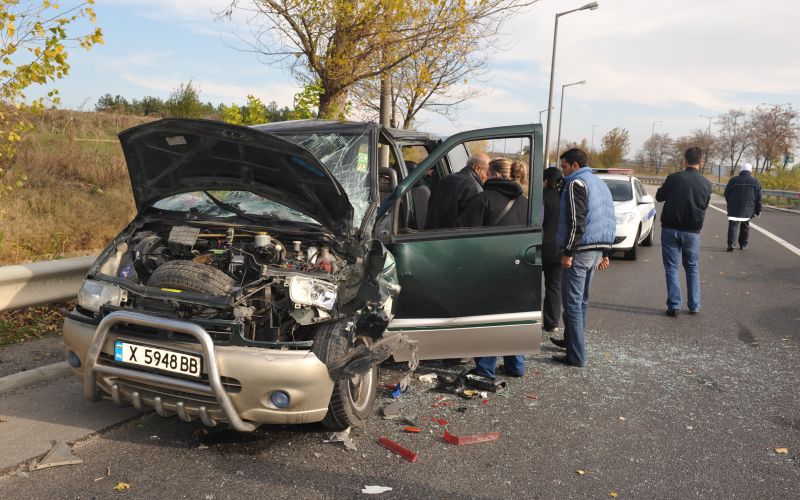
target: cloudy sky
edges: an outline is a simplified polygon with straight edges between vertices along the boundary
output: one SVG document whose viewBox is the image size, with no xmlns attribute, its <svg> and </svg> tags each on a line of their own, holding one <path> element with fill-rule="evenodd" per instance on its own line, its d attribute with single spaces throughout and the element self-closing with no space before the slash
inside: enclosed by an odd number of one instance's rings
<svg viewBox="0 0 800 500">
<path fill-rule="evenodd" d="M 560 17 L 554 98 L 553 141 L 557 128 L 561 85 L 585 79 L 588 83 L 567 88 L 563 113 L 563 137 L 571 141 L 594 137 L 596 145 L 604 133 L 617 126 L 631 130 L 633 154 L 653 130 L 678 136 L 709 125 L 701 115 L 716 115 L 734 107 L 749 110 L 762 103 L 800 105 L 800 2 L 793 0 L 597 0 L 601 8 Z M 72 71 L 67 80 L 58 83 L 64 107 L 92 109 L 98 97 L 106 93 L 119 94 L 129 99 L 150 95 L 165 97 L 181 83 L 191 79 L 199 85 L 203 101 L 244 103 L 247 93 L 288 106 L 299 87 L 283 67 L 266 65 L 254 54 L 232 48 L 237 36 L 248 37 L 245 28 L 232 21 L 215 21 L 215 13 L 228 3 L 223 0 L 97 0 L 98 23 L 105 32 L 105 44 L 87 53 L 77 49 L 71 53 Z M 485 80 L 474 84 L 487 90 L 483 96 L 462 106 L 453 122 L 436 115 L 423 115 L 419 128 L 444 134 L 472 128 L 539 121 L 539 111 L 546 108 L 555 13 L 582 6 L 587 0 L 542 0 L 503 26 L 502 50 L 491 55 L 492 67 Z"/>
</svg>

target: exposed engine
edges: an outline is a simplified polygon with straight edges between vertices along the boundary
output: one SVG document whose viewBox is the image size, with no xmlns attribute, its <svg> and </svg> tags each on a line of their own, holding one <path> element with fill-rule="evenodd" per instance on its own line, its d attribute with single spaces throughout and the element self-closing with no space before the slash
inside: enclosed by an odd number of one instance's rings
<svg viewBox="0 0 800 500">
<path fill-rule="evenodd" d="M 362 306 L 356 299 L 364 273 L 360 259 L 342 257 L 327 238 L 319 236 L 310 237 L 284 236 L 238 227 L 155 224 L 151 223 L 133 233 L 116 246 L 116 255 L 111 255 L 100 269 L 103 273 L 117 277 L 123 287 L 119 299 L 110 301 L 112 306 L 165 314 L 183 319 L 233 320 L 242 325 L 242 337 L 251 341 L 276 342 L 309 340 L 315 331 L 312 325 L 353 314 L 356 308 Z"/>
</svg>

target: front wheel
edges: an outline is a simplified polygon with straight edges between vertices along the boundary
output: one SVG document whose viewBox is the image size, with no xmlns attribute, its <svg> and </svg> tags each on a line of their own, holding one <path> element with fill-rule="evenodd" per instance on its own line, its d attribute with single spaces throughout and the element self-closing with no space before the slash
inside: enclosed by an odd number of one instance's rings
<svg viewBox="0 0 800 500">
<path fill-rule="evenodd" d="M 330 429 L 340 431 L 352 426 L 361 427 L 373 411 L 377 394 L 378 372 L 377 366 L 372 366 L 367 372 L 335 381 L 333 391 L 327 413 L 321 423 Z M 356 337 L 352 344 L 347 340 L 348 336 L 346 330 L 347 322 L 342 321 L 322 325 L 315 335 L 312 351 L 321 361 L 327 365 L 337 360 L 354 348 L 360 345 L 370 345 L 371 341 L 368 337 Z"/>
<path fill-rule="evenodd" d="M 650 231 L 647 236 L 642 242 L 641 245 L 644 246 L 651 246 L 653 242 L 654 223 L 651 227 Z"/>
</svg>

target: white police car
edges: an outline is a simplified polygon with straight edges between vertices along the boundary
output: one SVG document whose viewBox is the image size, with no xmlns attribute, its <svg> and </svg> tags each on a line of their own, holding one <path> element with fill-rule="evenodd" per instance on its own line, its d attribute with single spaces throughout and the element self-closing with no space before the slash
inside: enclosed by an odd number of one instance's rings
<svg viewBox="0 0 800 500">
<path fill-rule="evenodd" d="M 639 245 L 649 247 L 652 243 L 656 211 L 653 197 L 648 195 L 640 180 L 630 175 L 630 169 L 594 169 L 594 172 L 608 185 L 615 206 L 616 224 L 616 235 L 613 247 L 613 251 L 624 251 L 625 258 L 629 260 L 636 260 Z"/>
</svg>

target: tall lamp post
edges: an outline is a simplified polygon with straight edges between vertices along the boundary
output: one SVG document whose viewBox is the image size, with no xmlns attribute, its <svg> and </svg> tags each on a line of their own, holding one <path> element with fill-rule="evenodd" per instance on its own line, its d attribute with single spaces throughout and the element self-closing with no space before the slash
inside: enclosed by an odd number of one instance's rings
<svg viewBox="0 0 800 500">
<path fill-rule="evenodd" d="M 592 127 L 591 144 L 591 148 L 592 154 L 594 151 L 594 140 L 595 128 L 599 126 L 599 124 L 593 124 Z"/>
<path fill-rule="evenodd" d="M 659 123 L 663 123 L 663 120 L 661 120 L 653 122 L 651 132 L 651 137 L 655 136 L 654 135 L 655 125 Z"/>
<path fill-rule="evenodd" d="M 705 145 L 706 149 L 703 154 L 706 155 L 706 160 L 708 159 L 708 155 L 710 147 L 712 142 L 711 137 L 711 132 L 710 132 L 712 121 L 716 116 L 710 115 L 698 115 L 702 118 L 706 118 L 709 120 L 707 130 L 707 137 L 709 142 Z M 718 183 L 721 183 L 721 163 L 718 167 Z M 713 164 L 712 166 L 712 175 L 713 173 Z"/>
<path fill-rule="evenodd" d="M 545 109 L 539 111 L 539 123 L 541 123 L 542 119 L 542 113 L 546 111 L 549 113 L 550 110 L 552 110 L 552 106 L 551 108 Z"/>
<path fill-rule="evenodd" d="M 582 85 L 586 83 L 585 79 L 580 81 L 562 85 L 561 98 L 561 102 L 559 116 L 559 125 L 557 142 L 557 146 L 556 155 L 558 156 L 560 149 L 561 130 L 562 126 L 563 118 L 564 94 L 565 88 L 570 86 L 577 85 Z"/>
<path fill-rule="evenodd" d="M 550 75 L 549 93 L 548 100 L 548 109 L 552 109 L 553 90 L 554 80 L 554 74 L 556 58 L 557 35 L 558 31 L 558 22 L 560 17 L 574 12 L 586 10 L 595 10 L 599 6 L 597 2 L 592 2 L 575 9 L 558 13 L 555 16 L 555 22 L 552 55 Z M 544 154 L 545 168 L 549 165 L 548 155 L 549 153 L 549 143 L 551 124 L 551 113 L 548 112 L 548 117 L 546 127 L 544 150 Z"/>
</svg>

